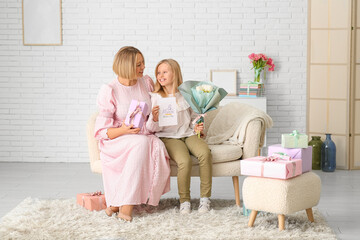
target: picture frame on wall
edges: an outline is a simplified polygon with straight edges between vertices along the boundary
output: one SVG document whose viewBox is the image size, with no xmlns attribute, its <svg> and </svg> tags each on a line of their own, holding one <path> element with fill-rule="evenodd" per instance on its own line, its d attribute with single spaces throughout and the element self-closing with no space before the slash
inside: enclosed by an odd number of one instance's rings
<svg viewBox="0 0 360 240">
<path fill-rule="evenodd" d="M 22 0 L 22 8 L 23 42 L 24 45 L 62 45 L 62 21 L 61 0 Z"/>
<path fill-rule="evenodd" d="M 236 96 L 237 94 L 237 71 L 235 70 L 210 70 L 210 81 L 215 85 L 219 87 L 223 88 L 228 92 L 228 96 Z"/>
</svg>

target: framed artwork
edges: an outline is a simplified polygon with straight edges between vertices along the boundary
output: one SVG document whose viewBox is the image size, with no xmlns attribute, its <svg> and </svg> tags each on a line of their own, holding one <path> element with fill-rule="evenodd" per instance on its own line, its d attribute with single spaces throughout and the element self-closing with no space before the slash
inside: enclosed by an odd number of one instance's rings
<svg viewBox="0 0 360 240">
<path fill-rule="evenodd" d="M 61 0 L 22 0 L 22 12 L 23 34 L 23 45 L 62 45 L 62 23 L 61 4 Z"/>
<path fill-rule="evenodd" d="M 228 93 L 229 96 L 236 96 L 237 94 L 237 71 L 235 70 L 210 70 L 210 81 L 214 83 L 216 86 L 224 88 Z"/>
</svg>

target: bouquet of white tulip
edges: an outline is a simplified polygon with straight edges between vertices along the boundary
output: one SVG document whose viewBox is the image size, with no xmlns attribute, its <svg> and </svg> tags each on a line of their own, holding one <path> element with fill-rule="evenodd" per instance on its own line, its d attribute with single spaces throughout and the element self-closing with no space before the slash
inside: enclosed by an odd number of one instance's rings
<svg viewBox="0 0 360 240">
<path fill-rule="evenodd" d="M 178 87 L 180 92 L 191 107 L 195 112 L 199 114 L 199 116 L 193 122 L 199 124 L 204 122 L 204 116 L 206 112 L 217 109 L 219 102 L 228 94 L 225 90 L 216 86 L 209 82 L 199 81 L 187 81 L 183 83 Z M 198 136 L 200 139 L 200 132 L 198 132 Z"/>
</svg>

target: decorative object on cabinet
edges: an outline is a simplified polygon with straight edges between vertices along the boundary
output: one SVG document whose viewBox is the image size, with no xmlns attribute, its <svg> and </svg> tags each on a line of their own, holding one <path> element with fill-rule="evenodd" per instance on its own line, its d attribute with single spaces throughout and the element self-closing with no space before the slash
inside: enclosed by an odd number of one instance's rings
<svg viewBox="0 0 360 240">
<path fill-rule="evenodd" d="M 321 167 L 322 171 L 327 172 L 334 172 L 336 167 L 336 148 L 335 144 L 332 140 L 331 138 L 331 134 L 326 133 L 326 138 L 321 147 Z"/>
<path fill-rule="evenodd" d="M 266 55 L 261 53 L 259 54 L 252 53 L 247 57 L 250 59 L 253 66 L 254 72 L 254 82 L 261 83 L 259 82 L 264 82 L 266 79 L 266 69 L 265 69 L 267 66 L 269 71 L 274 71 L 275 65 L 272 59 L 267 57 Z"/>
<path fill-rule="evenodd" d="M 311 146 L 312 146 L 312 169 L 315 170 L 320 170 L 321 168 L 321 147 L 323 143 L 320 136 L 311 136 L 311 141 L 309 141 L 308 145 Z"/>
<path fill-rule="evenodd" d="M 260 97 L 264 96 L 265 89 L 264 88 L 264 84 L 262 83 L 253 82 L 249 81 L 248 83 L 241 83 L 240 85 L 239 94 L 238 94 L 239 96 L 254 97 Z"/>
<path fill-rule="evenodd" d="M 62 21 L 61 0 L 22 0 L 22 12 L 23 34 L 23 45 L 62 45 Z"/>
<path fill-rule="evenodd" d="M 223 88 L 227 91 L 229 96 L 236 96 L 237 94 L 237 74 L 236 70 L 210 70 L 210 81 L 215 85 L 219 87 Z"/>
</svg>

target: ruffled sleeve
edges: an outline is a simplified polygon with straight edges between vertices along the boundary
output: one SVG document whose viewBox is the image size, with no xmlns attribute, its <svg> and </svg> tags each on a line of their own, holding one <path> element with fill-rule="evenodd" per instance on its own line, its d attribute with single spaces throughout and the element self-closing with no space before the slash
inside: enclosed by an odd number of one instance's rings
<svg viewBox="0 0 360 240">
<path fill-rule="evenodd" d="M 107 132 L 108 128 L 117 127 L 119 126 L 114 126 L 114 114 L 116 110 L 116 108 L 113 95 L 113 89 L 108 85 L 103 85 L 100 90 L 97 99 L 97 103 L 99 110 L 99 114 L 96 119 L 94 135 L 97 140 L 102 140 L 109 139 Z"/>
<path fill-rule="evenodd" d="M 154 122 L 153 119 L 152 108 L 157 105 L 157 98 L 160 96 L 156 93 L 149 93 L 151 97 L 151 101 L 152 105 L 150 111 L 150 113 L 148 121 L 146 123 L 146 127 L 149 131 L 154 132 L 158 132 L 162 130 L 162 127 L 159 127 L 159 122 Z"/>
<path fill-rule="evenodd" d="M 147 88 L 148 92 L 150 92 L 154 91 L 154 82 L 151 78 L 150 76 L 146 75 L 143 77 L 143 79 Z"/>
</svg>

